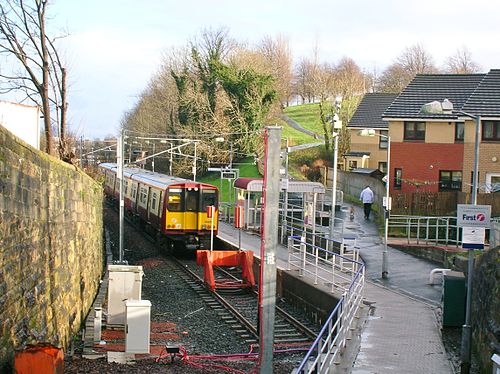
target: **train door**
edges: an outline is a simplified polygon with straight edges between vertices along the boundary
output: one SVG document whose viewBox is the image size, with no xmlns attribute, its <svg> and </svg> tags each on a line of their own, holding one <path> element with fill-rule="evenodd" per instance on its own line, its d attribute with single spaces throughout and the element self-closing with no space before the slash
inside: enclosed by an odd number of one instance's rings
<svg viewBox="0 0 500 374">
<path fill-rule="evenodd" d="M 131 182 L 130 180 L 126 178 L 124 181 L 124 203 L 126 211 L 130 211 L 131 207 L 130 193 L 131 191 Z"/>
<path fill-rule="evenodd" d="M 160 190 L 152 188 L 150 190 L 150 197 L 148 213 L 148 217 L 149 221 L 153 227 L 158 228 L 159 226 L 159 213 L 158 213 L 160 205 Z"/>
<path fill-rule="evenodd" d="M 137 214 L 137 207 L 138 183 L 134 181 L 131 181 L 131 189 L 130 194 L 131 194 L 130 198 L 131 202 L 131 209 L 132 213 Z"/>
<path fill-rule="evenodd" d="M 213 189 L 201 189 L 200 194 L 201 192 L 201 197 L 199 213 L 198 227 L 198 231 L 206 230 L 207 228 L 211 226 L 212 222 L 212 218 L 207 218 L 207 210 L 209 206 L 215 206 L 216 210 L 213 218 L 214 226 L 214 230 L 217 226 L 218 216 L 218 211 L 217 190 Z"/>
<path fill-rule="evenodd" d="M 148 221 L 148 205 L 149 187 L 145 185 L 140 184 L 139 187 L 139 200 L 137 210 L 139 215 L 143 220 Z"/>
<path fill-rule="evenodd" d="M 185 191 L 185 223 L 184 221 L 185 230 L 192 231 L 198 231 L 198 215 L 200 208 L 200 188 L 197 186 L 186 186 Z"/>
</svg>

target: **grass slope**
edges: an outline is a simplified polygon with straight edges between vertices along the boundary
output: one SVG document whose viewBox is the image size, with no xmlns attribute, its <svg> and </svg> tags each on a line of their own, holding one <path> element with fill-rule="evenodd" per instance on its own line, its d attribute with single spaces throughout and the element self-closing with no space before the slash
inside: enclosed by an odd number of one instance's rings
<svg viewBox="0 0 500 374">
<path fill-rule="evenodd" d="M 319 111 L 319 106 L 316 102 L 312 104 L 306 104 L 288 107 L 284 109 L 284 113 L 292 119 L 299 123 L 304 128 L 314 132 L 319 135 L 323 135 L 324 131 L 320 120 Z"/>
<path fill-rule="evenodd" d="M 220 172 L 207 172 L 197 180 L 204 183 L 211 184 L 218 187 L 221 201 L 228 201 L 229 192 L 230 184 L 228 180 L 224 179 L 222 181 L 222 187 L 221 185 Z M 249 157 L 251 158 L 246 158 L 232 164 L 234 169 L 239 169 L 239 177 L 262 178 L 262 176 L 259 172 L 257 166 L 253 162 L 253 158 Z"/>
</svg>

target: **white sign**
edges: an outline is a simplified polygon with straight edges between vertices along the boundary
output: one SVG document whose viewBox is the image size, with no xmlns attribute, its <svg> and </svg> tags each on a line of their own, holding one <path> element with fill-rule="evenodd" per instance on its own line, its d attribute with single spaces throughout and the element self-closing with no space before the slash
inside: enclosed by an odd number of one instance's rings
<svg viewBox="0 0 500 374">
<path fill-rule="evenodd" d="M 467 249 L 484 249 L 485 233 L 485 227 L 462 227 L 462 248 Z"/>
<path fill-rule="evenodd" d="M 392 207 L 392 197 L 389 197 L 389 203 L 387 206 L 387 198 L 385 195 L 383 198 L 383 207 L 385 207 L 387 211 L 388 210 L 390 211 Z"/>
<path fill-rule="evenodd" d="M 488 205 L 457 204 L 457 227 L 482 227 L 489 228 L 490 226 L 491 207 L 492 206 Z"/>
</svg>

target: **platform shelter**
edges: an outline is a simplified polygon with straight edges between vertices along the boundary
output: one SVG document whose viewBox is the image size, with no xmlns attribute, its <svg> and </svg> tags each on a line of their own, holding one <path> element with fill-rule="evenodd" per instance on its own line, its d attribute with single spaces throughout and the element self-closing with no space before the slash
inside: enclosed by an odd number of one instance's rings
<svg viewBox="0 0 500 374">
<path fill-rule="evenodd" d="M 297 213 L 303 220 L 308 214 L 310 204 L 314 201 L 324 201 L 325 188 L 323 184 L 318 182 L 304 181 L 295 181 L 280 179 L 280 214 L 288 215 Z M 260 228 L 260 223 L 262 204 L 262 195 L 263 179 L 259 178 L 237 178 L 234 183 L 237 194 L 237 205 L 244 207 L 244 229 L 253 230 Z M 322 196 L 318 199 L 318 195 Z"/>
</svg>

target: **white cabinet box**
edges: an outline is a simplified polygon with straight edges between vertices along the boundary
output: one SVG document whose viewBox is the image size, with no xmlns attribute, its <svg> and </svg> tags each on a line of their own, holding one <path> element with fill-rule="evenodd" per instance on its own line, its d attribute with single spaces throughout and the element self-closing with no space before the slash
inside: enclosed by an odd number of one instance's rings
<svg viewBox="0 0 500 374">
<path fill-rule="evenodd" d="M 149 353 L 150 351 L 149 347 L 150 341 L 150 314 L 151 304 L 149 300 L 128 300 L 125 302 L 126 314 L 126 347 L 125 351 L 128 353 Z"/>
<path fill-rule="evenodd" d="M 139 300 L 141 299 L 142 282 L 143 272 L 142 266 L 116 265 L 109 265 L 108 268 L 109 276 L 107 322 L 109 324 L 116 324 L 125 325 L 125 301 L 130 299 Z"/>
</svg>

